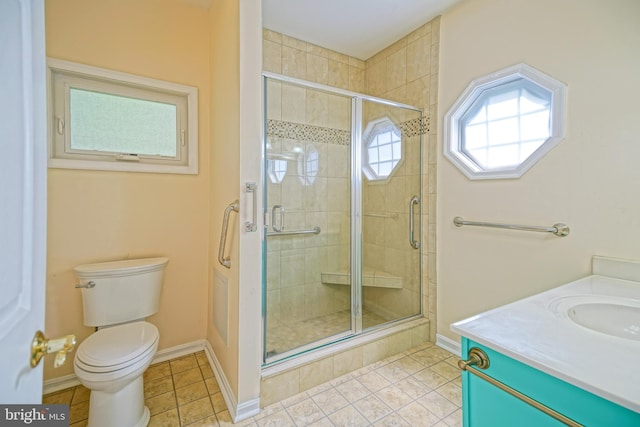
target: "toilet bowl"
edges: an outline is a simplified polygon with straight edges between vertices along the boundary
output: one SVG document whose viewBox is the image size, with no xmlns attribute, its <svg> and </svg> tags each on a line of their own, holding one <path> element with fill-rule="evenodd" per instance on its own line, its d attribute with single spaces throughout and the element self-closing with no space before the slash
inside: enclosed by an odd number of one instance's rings
<svg viewBox="0 0 640 427">
<path fill-rule="evenodd" d="M 141 321 L 99 330 L 87 338 L 78 348 L 74 362 L 74 370 L 81 383 L 91 390 L 89 419 L 88 426 L 103 426 L 103 420 L 108 419 L 110 425 L 143 427 L 147 425 L 150 417 L 149 411 L 144 405 L 144 400 L 142 374 L 150 364 L 157 349 L 159 334 L 155 326 L 147 322 Z"/>
<path fill-rule="evenodd" d="M 89 336 L 78 346 L 74 360 L 74 371 L 79 381 L 90 390 L 88 427 L 142 427 L 148 424 L 150 417 L 149 409 L 144 405 L 143 374 L 152 361 L 158 347 L 159 333 L 157 327 L 143 319 L 158 311 L 163 269 L 169 260 L 165 258 L 138 259 L 79 266 L 74 269 L 81 282 L 78 286 L 82 291 L 85 325 L 98 327 L 97 331 Z"/>
</svg>

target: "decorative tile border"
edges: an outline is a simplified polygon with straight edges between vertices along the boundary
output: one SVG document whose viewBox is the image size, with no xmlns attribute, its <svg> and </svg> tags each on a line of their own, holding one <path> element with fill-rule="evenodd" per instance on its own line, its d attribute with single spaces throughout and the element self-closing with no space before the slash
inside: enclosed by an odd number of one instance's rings
<svg viewBox="0 0 640 427">
<path fill-rule="evenodd" d="M 351 132 L 347 130 L 342 130 L 305 124 L 268 119 L 267 122 L 267 135 L 271 137 L 285 138 L 290 139 L 348 146 L 351 140 Z M 423 117 L 406 121 L 397 125 L 402 133 L 403 137 L 411 137 L 428 133 L 430 124 L 429 117 Z"/>
<path fill-rule="evenodd" d="M 429 131 L 430 119 L 427 115 L 423 117 L 414 119 L 403 122 L 398 125 L 404 137 L 410 137 L 427 134 Z"/>
<path fill-rule="evenodd" d="M 351 138 L 351 132 L 349 131 L 330 128 L 297 123 L 281 121 L 269 119 L 267 122 L 267 134 L 268 136 L 323 143 L 342 145 L 349 145 Z"/>
</svg>

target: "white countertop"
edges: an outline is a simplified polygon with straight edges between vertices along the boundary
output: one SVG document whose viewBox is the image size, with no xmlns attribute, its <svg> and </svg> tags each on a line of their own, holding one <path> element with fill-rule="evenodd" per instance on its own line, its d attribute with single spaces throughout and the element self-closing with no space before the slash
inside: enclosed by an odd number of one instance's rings
<svg viewBox="0 0 640 427">
<path fill-rule="evenodd" d="M 640 303 L 640 281 L 625 280 L 601 275 L 592 275 L 548 291 L 492 310 L 453 324 L 451 330 L 517 360 L 636 412 L 640 412 L 640 341 L 612 336 L 580 326 L 553 309 L 558 299 L 573 296 L 630 298 L 634 304 Z M 608 269 L 597 269 L 594 257 L 594 272 L 604 271 L 608 274 Z M 608 268 L 611 259 L 605 259 Z M 629 277 L 623 274 L 617 277 Z"/>
</svg>

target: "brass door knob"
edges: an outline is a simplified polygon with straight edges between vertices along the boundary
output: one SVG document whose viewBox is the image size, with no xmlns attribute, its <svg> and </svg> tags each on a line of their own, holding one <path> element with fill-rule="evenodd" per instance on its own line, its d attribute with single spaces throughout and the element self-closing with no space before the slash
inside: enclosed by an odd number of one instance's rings
<svg viewBox="0 0 640 427">
<path fill-rule="evenodd" d="M 65 363 L 67 354 L 75 348 L 76 340 L 75 335 L 71 334 L 61 338 L 55 339 L 47 339 L 42 331 L 37 331 L 33 339 L 31 346 L 30 364 L 32 368 L 36 367 L 44 355 L 49 354 L 56 353 L 54 361 L 54 368 L 60 367 Z"/>
</svg>

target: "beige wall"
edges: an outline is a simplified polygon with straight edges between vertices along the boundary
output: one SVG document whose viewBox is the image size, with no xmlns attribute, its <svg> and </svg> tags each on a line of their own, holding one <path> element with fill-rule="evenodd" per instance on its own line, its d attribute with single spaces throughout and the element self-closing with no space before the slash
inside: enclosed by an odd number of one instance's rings
<svg viewBox="0 0 640 427">
<path fill-rule="evenodd" d="M 212 166 L 211 175 L 210 251 L 212 255 L 209 261 L 210 271 L 216 271 L 227 279 L 228 301 L 222 301 L 224 295 L 215 291 L 213 276 L 210 275 L 209 300 L 214 304 L 226 304 L 229 310 L 228 325 L 228 341 L 224 341 L 223 336 L 213 325 L 212 310 L 209 310 L 209 320 L 207 324 L 207 337 L 236 397 L 238 392 L 238 337 L 239 229 L 238 214 L 231 214 L 230 219 L 226 255 L 232 259 L 231 269 L 225 269 L 215 259 L 218 253 L 218 246 L 224 210 L 228 204 L 239 198 L 239 165 L 240 161 L 239 140 L 240 121 L 239 108 L 240 85 L 239 36 L 239 14 L 238 1 L 213 1 L 211 7 L 210 23 L 211 29 L 211 71 L 212 93 L 216 94 L 211 98 L 211 127 L 212 146 L 210 161 Z"/>
<path fill-rule="evenodd" d="M 83 263 L 151 256 L 167 256 L 170 260 L 166 272 L 159 313 L 148 319 L 160 329 L 160 350 L 206 337 L 208 239 L 210 130 L 209 19 L 208 11 L 190 2 L 175 0 L 115 0 L 104 2 L 77 0 L 47 0 L 46 5 L 46 39 L 48 56 L 197 87 L 199 91 L 199 175 L 189 175 L 108 172 L 50 169 L 48 189 L 48 220 L 46 334 L 53 337 L 75 332 L 80 342 L 93 331 L 83 325 L 81 294 L 74 286 L 76 280 L 71 268 Z M 72 373 L 72 363 L 53 371 L 48 362 L 45 366 L 45 379 Z"/>
<path fill-rule="evenodd" d="M 589 274 L 591 256 L 595 254 L 640 260 L 640 199 L 638 195 L 640 145 L 635 127 L 640 115 L 640 86 L 637 81 L 640 74 L 640 3 L 635 0 L 595 1 L 563 0 L 519 1 L 479 0 L 463 2 L 442 17 L 440 69 L 440 125 L 443 116 L 472 79 L 523 61 L 568 84 L 567 137 L 519 180 L 470 181 L 442 156 L 442 140 L 439 147 L 438 203 L 438 333 L 457 339 L 449 330 L 450 323 L 483 311 L 551 288 Z M 468 219 L 543 225 L 565 222 L 571 226 L 571 235 L 565 238 L 528 233 L 477 228 L 455 228 L 451 221 L 458 215 Z"/>
<path fill-rule="evenodd" d="M 209 279 L 207 336 L 225 377 L 221 383 L 232 417 L 246 417 L 258 410 L 258 398 L 260 390 L 261 342 L 261 223 L 258 218 L 258 229 L 254 232 L 246 232 L 243 225 L 252 219 L 252 195 L 242 190 L 246 182 L 260 182 L 261 164 L 262 105 L 261 84 L 261 0 L 211 1 L 210 15 L 211 99 L 211 183 L 210 238 Z M 239 213 L 231 213 L 225 255 L 230 257 L 231 265 L 228 270 L 216 261 L 224 209 L 236 199 L 239 203 Z M 227 342 L 220 331 L 225 325 L 213 325 L 214 310 L 227 306 Z M 259 187 L 256 196 L 259 204 L 262 196 Z"/>
</svg>

